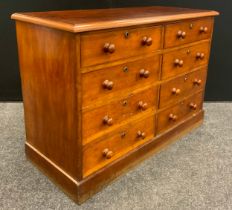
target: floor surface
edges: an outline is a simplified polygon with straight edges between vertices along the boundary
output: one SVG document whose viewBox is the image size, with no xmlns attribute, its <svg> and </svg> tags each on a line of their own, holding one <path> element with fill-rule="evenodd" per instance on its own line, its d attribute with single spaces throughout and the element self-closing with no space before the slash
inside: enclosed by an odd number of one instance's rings
<svg viewBox="0 0 232 210">
<path fill-rule="evenodd" d="M 145 161 L 137 167 L 118 179 L 102 191 L 80 206 L 77 205 L 66 196 L 25 158 L 24 149 L 24 143 L 25 137 L 23 115 L 23 108 L 21 103 L 0 103 L 0 209 L 35 209 L 46 210 L 50 209 L 107 210 L 145 210 L 158 209 L 167 210 L 171 209 L 182 210 L 195 209 L 199 210 L 216 209 L 232 209 L 232 103 L 205 103 L 206 114 L 203 126 L 202 126 L 158 154 Z"/>
</svg>

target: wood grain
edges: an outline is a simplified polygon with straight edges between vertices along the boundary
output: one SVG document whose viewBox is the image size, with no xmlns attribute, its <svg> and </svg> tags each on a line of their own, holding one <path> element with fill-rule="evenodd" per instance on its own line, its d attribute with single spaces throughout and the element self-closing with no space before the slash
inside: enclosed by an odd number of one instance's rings
<svg viewBox="0 0 232 210">
<path fill-rule="evenodd" d="M 161 84 L 159 108 L 164 108 L 162 107 L 168 106 L 176 102 L 181 100 L 185 97 L 194 93 L 200 90 L 204 89 L 206 80 L 207 69 L 206 68 L 202 68 L 202 69 L 183 75 L 185 76 L 180 76 L 168 81 Z M 178 94 L 173 93 L 173 89 L 178 90 L 180 90 Z M 200 85 L 194 83 L 195 79 L 199 82 L 200 79 L 201 83 Z"/>
<path fill-rule="evenodd" d="M 185 8 L 167 7 L 153 6 L 151 7 L 118 8 L 106 9 L 82 10 L 52 11 L 46 12 L 15 13 L 10 17 L 13 19 L 28 22 L 49 27 L 68 31 L 78 33 L 76 32 L 81 32 L 97 30 L 113 28 L 132 26 L 136 26 L 146 24 L 157 24 L 163 22 L 168 22 L 172 21 L 203 17 L 214 16 L 219 15 L 219 13 L 215 11 L 208 10 L 190 9 Z"/>
<path fill-rule="evenodd" d="M 153 83 L 159 80 L 160 70 L 160 57 L 157 55 L 153 57 L 148 57 L 137 61 L 128 63 L 121 65 L 109 67 L 83 74 L 82 79 L 83 101 L 83 107 L 87 106 L 97 100 L 103 101 L 105 103 L 116 97 L 118 93 L 122 91 L 126 91 L 127 88 L 136 87 L 141 87 L 154 84 Z M 113 82 L 113 88 L 110 90 L 103 88 L 102 83 L 106 80 Z M 150 73 L 148 78 L 140 77 L 140 69 L 145 69 Z"/>
<path fill-rule="evenodd" d="M 180 102 L 179 102 L 170 108 L 168 108 L 158 114 L 157 125 L 157 133 L 159 134 L 166 131 L 172 127 L 179 123 L 188 117 L 192 115 L 193 116 L 198 112 L 202 109 L 203 98 L 203 94 L 204 93 L 200 92 L 196 94 L 192 96 L 191 96 Z M 174 120 L 170 119 L 170 115 L 174 115 L 176 116 L 176 120 Z M 194 110 L 190 105 L 192 104 L 196 106 L 196 107 Z"/>
<path fill-rule="evenodd" d="M 213 16 L 219 15 L 216 11 L 199 10 L 164 7 L 144 7 L 140 8 L 126 8 L 91 10 L 59 11 L 13 14 L 11 18 L 16 19 L 17 38 L 24 104 L 26 135 L 26 155 L 33 162 L 78 203 L 82 202 L 130 167 L 169 144 L 181 134 L 185 133 L 201 123 L 203 118 L 203 112 L 202 107 L 214 21 Z"/>
<path fill-rule="evenodd" d="M 79 177 L 81 173 L 78 169 L 78 164 L 81 164 L 81 159 L 74 158 L 77 154 L 81 152 L 78 148 L 78 141 L 81 145 L 81 140 L 78 136 L 76 129 L 79 125 L 77 122 L 76 109 L 78 101 L 76 101 L 76 90 L 75 86 L 76 72 L 76 62 L 76 37 L 71 33 L 53 30 L 39 26 L 21 22 L 17 22 L 17 36 L 19 56 L 23 95 L 25 115 L 26 137 L 28 142 L 35 148 L 69 174 L 75 179 Z"/>
<path fill-rule="evenodd" d="M 90 110 L 82 112 L 82 122 L 83 127 L 82 131 L 83 133 L 82 138 L 83 136 L 83 145 L 87 140 L 86 138 L 99 132 L 103 132 L 107 131 L 112 130 L 123 122 L 135 116 L 143 113 L 149 110 L 153 110 L 157 109 L 158 97 L 158 86 L 153 86 L 149 88 L 135 94 L 130 94 L 123 99 L 111 102 L 97 108 Z M 106 115 L 113 120 L 113 125 L 108 125 L 103 123 L 103 119 Z M 138 106 L 141 102 L 146 105 L 145 109 Z"/>
<path fill-rule="evenodd" d="M 157 136 L 134 150 L 133 150 L 115 161 L 111 162 L 110 164 L 87 177 L 81 182 L 78 188 L 78 192 L 79 194 L 78 199 L 79 203 L 82 203 L 94 194 L 121 175 L 125 173 L 130 169 L 135 166 L 142 161 L 150 157 L 165 148 L 172 143 L 180 139 L 181 137 L 200 125 L 202 124 L 204 112 L 200 110 L 194 117 L 186 118 L 186 120 L 178 124 L 174 127 L 169 132 L 165 132 Z"/>
<path fill-rule="evenodd" d="M 177 50 L 165 53 L 164 53 L 163 57 L 162 74 L 162 79 L 166 79 L 171 77 L 175 77 L 181 74 L 186 73 L 187 73 L 193 69 L 199 67 L 203 65 L 207 65 L 208 63 L 210 47 L 210 42 L 204 42 L 206 43 L 201 43 L 201 44 L 188 47 L 181 48 Z M 183 61 L 183 64 L 184 65 L 180 66 L 174 63 L 178 59 L 179 61 Z M 197 58 L 198 53 L 201 53 L 201 55 L 205 55 L 201 58 Z"/>
<path fill-rule="evenodd" d="M 81 66 L 83 67 L 90 66 L 103 63 L 110 62 L 124 58 L 140 55 L 153 52 L 161 48 L 163 44 L 162 39 L 163 26 L 156 26 L 158 27 L 133 28 L 126 28 L 122 30 L 103 31 L 90 33 L 85 34 L 81 35 Z M 106 52 L 102 49 L 106 43 L 108 43 L 115 46 L 115 51 L 112 53 Z M 144 45 L 142 41 L 146 37 L 152 39 L 151 45 L 147 46 L 146 44 Z M 129 34 L 126 37 L 125 34 Z M 94 44 L 92 41 L 90 40 L 94 40 Z"/>
<path fill-rule="evenodd" d="M 101 168 L 116 159 L 120 157 L 124 154 L 151 139 L 155 136 L 155 121 L 154 115 L 149 117 L 141 120 L 137 122 L 130 123 L 124 126 L 119 129 L 113 134 L 103 136 L 95 141 L 88 144 L 84 146 L 83 151 L 83 173 L 84 177 L 85 177 Z M 109 149 L 113 154 L 112 158 L 108 159 L 104 157 L 102 153 L 104 149 Z M 145 134 L 144 138 L 141 138 L 138 134 L 138 132 L 144 132 Z"/>
<path fill-rule="evenodd" d="M 165 28 L 164 48 L 172 47 L 196 41 L 210 38 L 212 33 L 213 25 L 213 18 L 209 17 L 211 18 L 204 18 L 197 20 L 189 20 L 170 24 L 166 25 Z M 183 32 L 187 35 L 183 38 L 178 37 L 178 33 L 180 30 L 183 34 Z M 201 27 L 207 27 L 207 32 L 203 33 L 199 32 Z"/>
</svg>

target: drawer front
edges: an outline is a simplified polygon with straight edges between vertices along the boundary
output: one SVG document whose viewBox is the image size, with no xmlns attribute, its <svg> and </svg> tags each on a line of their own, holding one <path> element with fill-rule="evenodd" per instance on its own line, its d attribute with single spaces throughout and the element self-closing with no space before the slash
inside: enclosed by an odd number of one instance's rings
<svg viewBox="0 0 232 210">
<path fill-rule="evenodd" d="M 202 109 L 203 97 L 203 92 L 200 92 L 190 97 L 185 100 L 180 102 L 176 105 L 163 111 L 158 114 L 157 133 L 161 133 L 166 130 L 174 126 L 185 119 L 187 117 L 193 115 L 197 112 Z"/>
<path fill-rule="evenodd" d="M 200 40 L 211 38 L 211 36 L 213 28 L 213 19 L 211 18 L 204 18 L 206 19 L 192 20 L 186 21 L 170 24 L 166 26 L 165 27 L 165 42 L 164 44 L 165 48 L 177 46 L 188 43 Z"/>
<path fill-rule="evenodd" d="M 206 68 L 202 68 L 202 69 L 195 71 L 168 81 L 161 84 L 160 96 L 160 100 L 159 107 L 162 108 L 166 106 L 176 102 L 183 99 L 183 98 L 196 92 L 204 88 L 205 86 L 206 76 L 207 70 Z"/>
<path fill-rule="evenodd" d="M 189 71 L 194 68 L 198 67 L 202 65 L 206 65 L 208 63 L 210 47 L 210 42 L 206 42 L 201 44 L 190 47 L 184 48 L 170 52 L 164 54 L 163 56 L 162 75 L 162 79 L 166 79 L 175 76 L 179 74 L 182 74 Z"/>
<path fill-rule="evenodd" d="M 154 122 L 155 124 L 154 116 L 151 116 L 141 121 L 128 124 L 124 127 L 123 127 L 112 134 L 107 135 L 91 143 L 86 145 L 83 150 L 83 171 L 84 177 L 96 171 L 131 150 L 151 139 L 154 137 L 155 127 Z"/>
<path fill-rule="evenodd" d="M 160 69 L 160 58 L 157 54 L 156 56 L 149 57 L 144 59 L 122 65 L 114 66 L 91 72 L 86 73 L 82 75 L 83 104 L 85 106 L 91 103 L 95 100 L 101 97 L 105 97 L 106 101 L 115 97 L 114 93 L 124 90 L 133 86 L 143 87 L 147 85 L 152 84 L 159 79 Z"/>
<path fill-rule="evenodd" d="M 147 111 L 152 109 L 156 109 L 157 107 L 158 90 L 157 86 L 153 86 L 153 87 L 140 92 L 136 94 L 130 94 L 122 100 L 116 101 L 110 103 L 95 109 L 88 111 L 83 112 L 82 120 L 83 124 L 83 136 L 82 134 L 84 140 L 89 137 L 99 132 L 104 132 L 104 131 L 113 129 L 119 125 L 124 121 L 138 114 L 142 114 Z"/>
<path fill-rule="evenodd" d="M 137 55 L 141 55 L 155 51 L 161 48 L 162 44 L 162 26 L 152 27 L 132 29 L 116 30 L 111 31 L 107 32 L 105 31 L 85 34 L 81 36 L 81 66 L 84 67 L 115 61 L 119 59 L 125 58 Z"/>
</svg>

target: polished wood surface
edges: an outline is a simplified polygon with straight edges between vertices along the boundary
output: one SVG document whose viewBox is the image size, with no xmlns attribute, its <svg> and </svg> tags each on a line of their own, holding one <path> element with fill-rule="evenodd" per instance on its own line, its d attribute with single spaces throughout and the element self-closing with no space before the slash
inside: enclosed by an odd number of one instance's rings
<svg viewBox="0 0 232 210">
<path fill-rule="evenodd" d="M 161 112 L 160 111 L 158 115 L 157 126 L 157 133 L 160 133 L 174 126 L 180 122 L 185 120 L 188 117 L 192 115 L 193 117 L 195 114 L 195 113 L 202 109 L 203 93 L 201 92 L 196 94 L 195 94 L 176 104 L 170 108 L 167 109 Z"/>
<path fill-rule="evenodd" d="M 172 47 L 187 43 L 205 39 L 211 38 L 211 35 L 213 27 L 213 19 L 211 18 L 205 18 L 203 19 L 186 21 L 182 21 L 177 23 L 165 25 L 165 33 L 164 46 L 165 48 Z M 202 31 L 202 27 L 207 30 Z"/>
<path fill-rule="evenodd" d="M 150 24 L 180 20 L 200 17 L 215 16 L 219 14 L 219 13 L 215 11 L 183 8 L 167 7 L 153 6 L 151 7 L 118 8 L 106 9 L 80 10 L 60 11 L 37 12 L 23 13 L 16 13 L 12 15 L 12 19 L 28 22 L 49 27 L 68 31 L 73 32 L 81 32 L 120 27 L 143 25 L 144 24 Z"/>
<path fill-rule="evenodd" d="M 153 7 L 142 8 L 66 11 L 17 14 L 12 15 L 16 22 L 20 69 L 24 103 L 26 134 L 26 153 L 29 158 L 70 196 L 77 202 L 81 203 L 106 184 L 127 169 L 147 156 L 150 152 L 159 150 L 166 145 L 170 143 L 177 134 L 188 131 L 202 122 L 203 114 L 202 106 L 209 58 L 214 19 L 218 12 L 175 8 Z"/>
<path fill-rule="evenodd" d="M 23 97 L 25 113 L 25 121 L 27 142 L 33 146 L 53 162 L 65 171 L 76 180 L 81 175 L 78 171 L 78 166 L 81 166 L 81 159 L 72 158 L 80 152 L 78 148 L 81 141 L 76 130 L 79 125 L 77 122 L 77 116 L 73 113 L 77 113 L 77 102 L 76 78 L 77 74 L 75 70 L 76 62 L 76 49 L 75 45 L 78 40 L 77 36 L 67 32 L 50 30 L 46 28 L 21 22 L 17 22 L 17 37 L 21 76 L 23 93 Z"/>
<path fill-rule="evenodd" d="M 210 47 L 210 43 L 208 40 L 207 42 L 196 45 L 189 47 L 180 48 L 179 50 L 175 50 L 167 53 L 164 53 L 163 58 L 162 75 L 162 79 L 166 79 L 172 77 L 183 74 L 183 73 L 187 73 L 193 69 L 204 65 L 207 65 L 209 56 Z"/>
<path fill-rule="evenodd" d="M 82 77 L 83 102 L 84 107 L 88 105 L 97 99 L 102 100 L 106 103 L 113 99 L 118 92 L 124 91 L 128 88 L 135 87 L 141 87 L 151 85 L 155 82 L 159 80 L 160 70 L 160 57 L 156 55 L 132 62 L 121 65 L 113 66 L 105 68 L 95 71 L 83 74 Z M 141 74 L 141 70 L 149 71 L 149 75 L 145 77 Z M 104 84 L 106 82 L 111 82 L 113 88 L 106 88 Z"/>
<path fill-rule="evenodd" d="M 147 111 L 157 109 L 158 91 L 158 86 L 152 86 L 151 88 L 143 90 L 135 94 L 130 94 L 126 97 L 120 100 L 117 100 L 110 103 L 106 103 L 105 105 L 89 110 L 83 112 L 82 117 L 83 128 L 82 132 L 83 142 L 84 143 L 88 141 L 88 137 L 95 134 L 99 132 L 104 132 L 112 130 L 121 124 L 126 120 L 130 119 L 139 114 L 142 114 Z M 111 119 L 111 123 L 109 124 L 104 121 L 105 118 Z"/>
<path fill-rule="evenodd" d="M 133 149 L 154 137 L 155 134 L 154 115 L 143 119 L 138 122 L 134 122 L 134 121 L 119 129 L 118 129 L 110 135 L 105 135 L 98 139 L 86 145 L 83 149 L 83 171 L 84 177 L 87 176 L 102 167 L 116 159 L 120 157 L 127 152 Z M 104 152 L 106 148 L 109 153 L 110 150 L 111 154 L 109 158 Z"/>
<path fill-rule="evenodd" d="M 149 53 L 159 49 L 162 47 L 162 37 L 163 27 L 158 26 L 156 27 L 149 27 L 132 29 L 130 28 L 126 28 L 122 30 L 117 30 L 89 33 L 81 35 L 81 66 L 86 67 L 84 66 L 89 66 L 103 63 L 110 62 L 124 58 Z M 144 42 L 144 38 L 146 39 L 145 44 Z M 92 41 L 90 40 L 94 40 L 94 44 Z"/>
<path fill-rule="evenodd" d="M 207 69 L 204 67 L 199 70 L 177 77 L 161 84 L 160 95 L 160 100 L 159 107 L 162 108 L 169 105 L 181 100 L 188 95 L 192 94 L 202 89 L 204 89 L 205 85 L 206 77 L 206 73 Z"/>
</svg>

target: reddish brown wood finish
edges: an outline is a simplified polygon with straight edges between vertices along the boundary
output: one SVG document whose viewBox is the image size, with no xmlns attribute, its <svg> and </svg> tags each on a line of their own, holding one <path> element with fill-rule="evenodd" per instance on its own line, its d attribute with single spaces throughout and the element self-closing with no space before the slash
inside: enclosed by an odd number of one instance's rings
<svg viewBox="0 0 232 210">
<path fill-rule="evenodd" d="M 210 47 L 210 43 L 208 40 L 207 42 L 197 45 L 189 47 L 181 48 L 179 50 L 175 50 L 164 54 L 163 57 L 162 75 L 162 79 L 166 79 L 172 77 L 177 76 L 181 74 L 186 73 L 191 70 L 198 67 L 203 65 L 207 65 L 209 56 Z M 182 65 L 178 65 L 174 62 L 177 60 L 182 61 Z"/>
<path fill-rule="evenodd" d="M 104 104 L 111 101 L 119 91 L 125 90 L 134 86 L 141 87 L 151 85 L 159 80 L 160 68 L 160 59 L 158 55 L 155 55 L 150 57 L 135 61 L 136 62 L 127 63 L 120 65 L 104 68 L 96 71 L 90 72 L 83 74 L 82 84 L 83 96 L 83 105 L 84 107 L 90 104 L 97 99 L 104 101 Z M 113 85 L 111 89 L 104 88 L 103 82 L 107 80 L 113 82 Z M 149 76 L 146 78 L 140 75 L 140 71 L 143 69 L 149 72 Z"/>
<path fill-rule="evenodd" d="M 107 32 L 103 32 L 89 33 L 81 35 L 81 66 L 86 67 L 84 66 L 89 66 L 109 62 L 114 61 L 120 59 L 143 54 L 153 52 L 158 49 L 160 49 L 162 45 L 162 40 L 161 42 L 163 28 L 159 26 L 157 27 L 152 27 L 140 28 L 136 29 L 126 28 L 122 30 L 115 30 Z M 106 44 L 115 46 L 113 52 L 108 52 L 108 50 L 104 50 L 105 43 Z M 150 44 L 144 44 L 143 38 L 150 39 Z M 90 41 L 94 39 L 94 42 Z"/>
<path fill-rule="evenodd" d="M 165 132 L 157 136 L 134 150 L 131 151 L 115 161 L 112 162 L 107 166 L 89 176 L 85 178 L 81 181 L 76 183 L 72 181 L 69 177 L 64 175 L 61 170 L 55 166 L 50 162 L 43 156 L 31 147 L 27 145 L 26 146 L 27 157 L 53 181 L 54 183 L 59 185 L 73 200 L 79 204 L 83 203 L 101 189 L 119 176 L 126 172 L 130 169 L 138 164 L 145 159 L 165 148 L 185 134 L 195 128 L 202 124 L 204 111 L 200 111 L 195 117 L 191 117 L 173 127 L 173 129 L 168 132 Z"/>
<path fill-rule="evenodd" d="M 83 153 L 83 171 L 84 177 L 98 170 L 107 164 L 120 157 L 124 154 L 149 140 L 153 138 L 155 134 L 155 126 L 154 124 L 155 120 L 154 115 L 144 119 L 143 117 L 141 121 L 137 122 L 135 121 L 131 122 L 110 134 L 103 136 L 88 144 L 84 146 Z M 104 149 L 107 149 L 112 152 L 112 157 L 107 159 L 103 153 Z M 140 133 L 144 133 L 143 135 Z"/>
<path fill-rule="evenodd" d="M 17 22 L 17 36 L 19 57 L 21 73 L 22 84 L 25 115 L 25 121 L 27 141 L 29 143 L 66 172 L 75 179 L 81 178 L 81 173 L 78 171 L 81 166 L 82 159 L 78 158 L 73 158 L 80 153 L 79 145 L 81 145 L 81 139 L 77 131 L 78 125 L 77 104 L 80 101 L 76 101 L 78 93 L 76 87 L 76 80 L 79 75 L 76 71 L 77 62 L 76 47 L 76 43 L 78 43 L 79 37 L 67 32 L 52 30 L 42 27 L 26 23 Z"/>
<path fill-rule="evenodd" d="M 211 38 L 211 35 L 213 27 L 213 19 L 211 18 L 204 18 L 206 19 L 193 20 L 180 22 L 172 24 L 168 24 L 165 28 L 165 48 L 172 47 L 200 40 L 207 39 Z M 185 36 L 179 36 L 179 32 L 184 33 L 185 33 Z M 200 28 L 207 28 L 207 30 L 202 32 Z"/>
<path fill-rule="evenodd" d="M 83 136 L 83 143 L 89 140 L 86 138 L 99 132 L 105 132 L 113 129 L 119 125 L 123 123 L 129 119 L 140 114 L 142 114 L 147 111 L 157 109 L 158 91 L 158 86 L 152 86 L 151 88 L 147 89 L 135 94 L 129 94 L 124 99 L 114 101 L 110 103 L 106 103 L 105 105 L 89 110 L 83 112 L 82 122 L 83 127 L 82 131 L 83 133 L 82 138 Z M 112 119 L 112 124 L 110 125 L 103 123 L 103 117 L 107 116 Z"/>
<path fill-rule="evenodd" d="M 205 85 L 207 69 L 206 68 L 202 68 L 202 69 L 186 74 L 182 76 L 177 77 L 161 84 L 160 95 L 160 100 L 159 107 L 162 108 L 169 105 L 181 100 L 188 95 L 192 94 L 200 90 L 204 89 Z M 200 82 L 199 84 L 197 83 Z"/>
<path fill-rule="evenodd" d="M 157 133 L 160 133 L 167 130 L 174 126 L 180 122 L 185 120 L 187 118 L 185 117 L 193 116 L 196 114 L 195 113 L 202 109 L 203 93 L 201 92 L 199 93 L 193 95 L 193 96 L 186 98 L 186 99 L 163 111 L 159 112 L 158 116 L 157 127 Z"/>
<path fill-rule="evenodd" d="M 12 15 L 12 19 L 23 21 L 58 29 L 65 30 L 72 32 L 81 32 L 113 28 L 142 25 L 146 24 L 150 24 L 167 22 L 179 20 L 183 20 L 193 18 L 213 16 L 219 15 L 219 13 L 215 11 L 204 10 L 183 8 L 167 7 L 155 6 L 151 7 L 117 8 L 107 9 L 77 10 L 63 11 L 36 12 L 26 13 L 16 13 Z"/>
<path fill-rule="evenodd" d="M 178 133 L 185 133 L 202 122 L 203 114 L 202 107 L 213 25 L 213 16 L 218 15 L 218 12 L 175 8 L 153 7 L 146 8 L 67 11 L 34 13 L 16 14 L 12 15 L 16 22 L 20 66 L 24 104 L 26 132 L 26 154 L 32 161 L 77 202 L 81 203 L 120 174 L 146 157 L 153 151 L 157 152 L 176 138 Z"/>
</svg>

